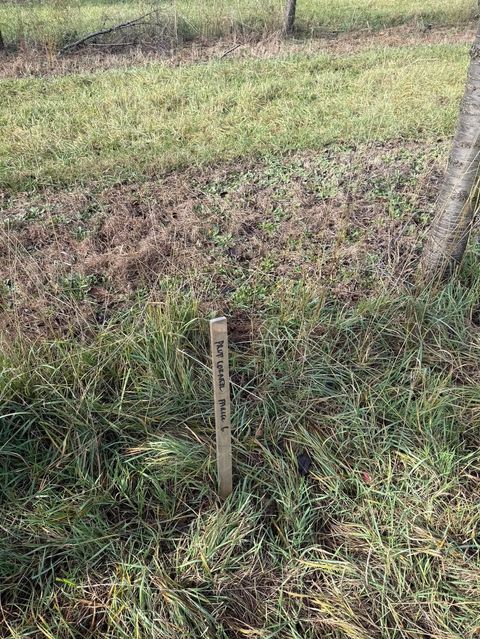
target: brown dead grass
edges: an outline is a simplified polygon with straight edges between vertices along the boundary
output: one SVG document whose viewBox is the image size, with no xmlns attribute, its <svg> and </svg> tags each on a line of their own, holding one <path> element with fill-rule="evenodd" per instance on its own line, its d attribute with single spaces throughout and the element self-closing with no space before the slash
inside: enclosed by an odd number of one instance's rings
<svg viewBox="0 0 480 639">
<path fill-rule="evenodd" d="M 278 33 L 258 41 L 250 38 L 222 39 L 214 43 L 198 41 L 186 44 L 181 47 L 167 47 L 160 49 L 149 47 L 128 48 L 122 51 L 99 50 L 91 46 L 70 55 L 62 57 L 44 54 L 38 51 L 27 50 L 13 55 L 0 55 L 0 77 L 6 78 L 57 75 L 103 71 L 111 69 L 124 69 L 162 62 L 175 66 L 186 64 L 203 63 L 226 57 L 246 58 L 269 58 L 298 53 L 309 54 L 327 53 L 344 55 L 375 47 L 392 47 L 443 44 L 473 43 L 475 32 L 474 24 L 467 27 L 450 27 L 426 29 L 417 25 L 405 25 L 378 31 L 363 30 L 345 33 L 330 33 L 318 38 L 291 40 L 285 41 Z"/>
<path fill-rule="evenodd" d="M 435 199 L 445 147 L 430 149 L 412 142 L 343 150 L 328 149 L 323 153 L 305 153 L 187 171 L 133 185 L 121 185 L 101 191 L 46 192 L 33 196 L 27 193 L 3 201 L 0 216 L 2 238 L 0 244 L 0 296 L 2 329 L 10 333 L 20 330 L 30 335 L 59 335 L 68 327 L 82 332 L 131 304 L 140 291 L 145 295 L 160 295 L 165 278 L 174 278 L 180 287 L 193 287 L 210 310 L 248 309 L 248 314 L 260 312 L 270 289 L 280 283 L 310 281 L 346 304 L 404 276 L 416 254 Z"/>
</svg>

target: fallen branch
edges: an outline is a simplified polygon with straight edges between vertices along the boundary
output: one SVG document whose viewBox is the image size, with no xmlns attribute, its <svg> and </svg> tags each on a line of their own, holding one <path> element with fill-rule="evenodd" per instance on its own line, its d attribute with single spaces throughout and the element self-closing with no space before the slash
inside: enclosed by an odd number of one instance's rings
<svg viewBox="0 0 480 639">
<path fill-rule="evenodd" d="M 114 47 L 129 47 L 134 46 L 135 42 L 122 42 L 118 43 L 92 43 L 91 46 L 98 47 L 103 47 L 107 48 Z"/>
<path fill-rule="evenodd" d="M 227 50 L 222 54 L 219 57 L 219 59 L 221 59 L 225 57 L 234 51 L 241 46 L 242 46 L 241 43 L 239 43 Z"/>
<path fill-rule="evenodd" d="M 85 36 L 74 42 L 66 45 L 58 52 L 58 56 L 60 56 L 67 52 L 80 46 L 98 36 L 105 35 L 131 26 L 138 25 L 141 21 L 157 12 L 156 9 L 135 19 L 103 29 Z"/>
</svg>

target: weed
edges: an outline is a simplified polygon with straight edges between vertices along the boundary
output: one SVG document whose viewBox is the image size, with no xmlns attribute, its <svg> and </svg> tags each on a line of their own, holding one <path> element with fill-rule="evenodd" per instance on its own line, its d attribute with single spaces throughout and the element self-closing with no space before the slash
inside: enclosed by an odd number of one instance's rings
<svg viewBox="0 0 480 639">
<path fill-rule="evenodd" d="M 60 288 L 65 295 L 70 298 L 77 301 L 82 301 L 87 297 L 92 287 L 97 284 L 102 283 L 103 279 L 95 275 L 85 275 L 78 273 L 72 273 L 72 274 L 61 279 L 60 284 Z"/>
</svg>

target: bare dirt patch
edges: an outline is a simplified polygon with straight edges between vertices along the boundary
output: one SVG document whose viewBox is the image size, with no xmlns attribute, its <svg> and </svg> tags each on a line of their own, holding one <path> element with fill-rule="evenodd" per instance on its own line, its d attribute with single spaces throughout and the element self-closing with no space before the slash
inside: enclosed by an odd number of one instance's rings
<svg viewBox="0 0 480 639">
<path fill-rule="evenodd" d="M 379 31 L 364 30 L 345 33 L 327 33 L 319 37 L 285 40 L 277 33 L 261 40 L 249 38 L 221 39 L 215 43 L 200 40 L 177 47 L 167 46 L 163 47 L 139 46 L 122 50 L 100 50 L 93 45 L 68 56 L 59 57 L 55 55 L 29 50 L 10 55 L 0 55 L 0 77 L 8 78 L 55 75 L 104 71 L 111 69 L 123 69 L 162 62 L 174 66 L 201 63 L 228 58 L 269 58 L 301 53 L 305 54 L 326 53 L 344 55 L 375 47 L 392 47 L 434 44 L 465 44 L 473 42 L 476 26 L 433 28 L 414 24 L 400 26 Z"/>
<path fill-rule="evenodd" d="M 3 201 L 1 210 L 0 287 L 1 321 L 5 331 L 21 329 L 33 335 L 62 333 L 67 327 L 84 327 L 104 321 L 119 309 L 131 305 L 139 294 L 161 296 L 166 282 L 184 289 L 193 289 L 208 309 L 260 314 L 267 304 L 273 288 L 306 281 L 347 304 L 403 277 L 416 254 L 436 196 L 445 148 L 393 143 L 387 146 L 370 145 L 355 149 L 329 149 L 319 153 L 301 153 L 198 170 L 193 169 L 137 184 L 123 185 L 100 191 L 45 192 L 34 196 L 26 193 Z"/>
</svg>

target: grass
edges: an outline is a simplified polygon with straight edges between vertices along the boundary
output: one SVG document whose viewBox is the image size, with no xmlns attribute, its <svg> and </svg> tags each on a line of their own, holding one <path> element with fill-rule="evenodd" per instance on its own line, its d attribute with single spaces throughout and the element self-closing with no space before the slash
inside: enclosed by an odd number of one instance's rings
<svg viewBox="0 0 480 639">
<path fill-rule="evenodd" d="M 174 68 L 161 64 L 95 74 L 4 80 L 0 86 L 0 215 L 3 221 L 0 292 L 0 447 L 0 636 L 15 639 L 475 639 L 480 634 L 479 375 L 480 278 L 478 242 L 473 241 L 464 264 L 445 287 L 420 289 L 397 278 L 405 275 L 432 207 L 447 135 L 452 133 L 465 78 L 467 50 L 465 45 L 372 49 L 348 56 L 320 55 L 220 61 Z M 48 51 L 102 23 L 138 13 L 146 4 L 97 2 L 2 4 L 0 22 L 9 47 L 45 46 Z M 302 32 L 382 27 L 413 20 L 443 24 L 466 23 L 471 2 L 362 0 L 299 0 L 299 27 Z M 224 503 L 217 499 L 207 318 L 229 311 L 234 433 L 235 491 Z M 173 38 L 219 37 L 228 31 L 263 34 L 279 27 L 277 2 L 180 2 L 160 5 Z M 27 335 L 50 322 L 54 336 L 33 341 Z M 194 167 L 217 163 L 220 167 L 196 172 Z M 188 165 L 185 175 L 162 175 Z M 299 458 L 311 463 L 302 473 Z"/>
<path fill-rule="evenodd" d="M 270 298 L 271 309 L 248 340 L 232 344 L 234 420 L 235 493 L 223 504 L 216 499 L 207 328 L 192 294 L 181 294 L 176 286 L 165 290 L 164 302 L 136 309 L 104 329 L 91 344 L 83 345 L 72 339 L 34 347 L 19 343 L 4 352 L 0 381 L 1 496 L 3 501 L 0 561 L 3 637 L 228 638 L 232 637 L 358 639 L 431 636 L 463 639 L 477 636 L 480 610 L 479 506 L 477 497 L 479 472 L 478 310 L 480 279 L 473 253 L 460 277 L 442 291 L 380 296 L 349 310 L 317 297 L 309 286 L 286 289 L 281 282 Z M 299 476 L 296 457 L 306 451 L 312 463 L 308 476 Z"/>
<path fill-rule="evenodd" d="M 452 133 L 464 82 L 467 57 L 466 46 L 437 45 L 408 48 L 375 49 L 343 57 L 329 55 L 297 56 L 264 60 L 234 60 L 173 68 L 160 64 L 128 71 L 38 79 L 3 80 L 0 113 L 0 180 L 10 190 L 69 185 L 88 182 L 111 183 L 119 180 L 138 179 L 143 175 L 190 165 L 199 165 L 244 156 L 291 150 L 320 148 L 327 144 L 398 138 L 433 140 Z"/>
<path fill-rule="evenodd" d="M 66 3 L 60 0 L 50 0 L 42 3 L 36 1 L 23 3 L 6 1 L 0 9 L 0 24 L 7 46 L 14 48 L 41 47 L 52 53 L 65 44 L 103 27 L 123 22 L 158 8 L 158 19 L 146 29 L 142 26 L 141 39 L 159 39 L 167 42 L 201 38 L 206 39 L 235 34 L 251 34 L 264 35 L 280 29 L 283 15 L 284 0 L 209 0 L 202 2 L 198 0 L 177 0 L 162 2 L 150 2 L 134 0 L 117 2 L 81 0 Z M 317 34 L 326 31 L 345 31 L 353 29 L 377 29 L 415 21 L 442 26 L 464 24 L 472 18 L 477 4 L 472 0 L 423 0 L 421 4 L 414 0 L 342 0 L 333 3 L 328 0 L 301 0 L 298 7 L 298 29 L 300 33 Z M 126 40 L 123 32 L 118 38 Z"/>
</svg>

